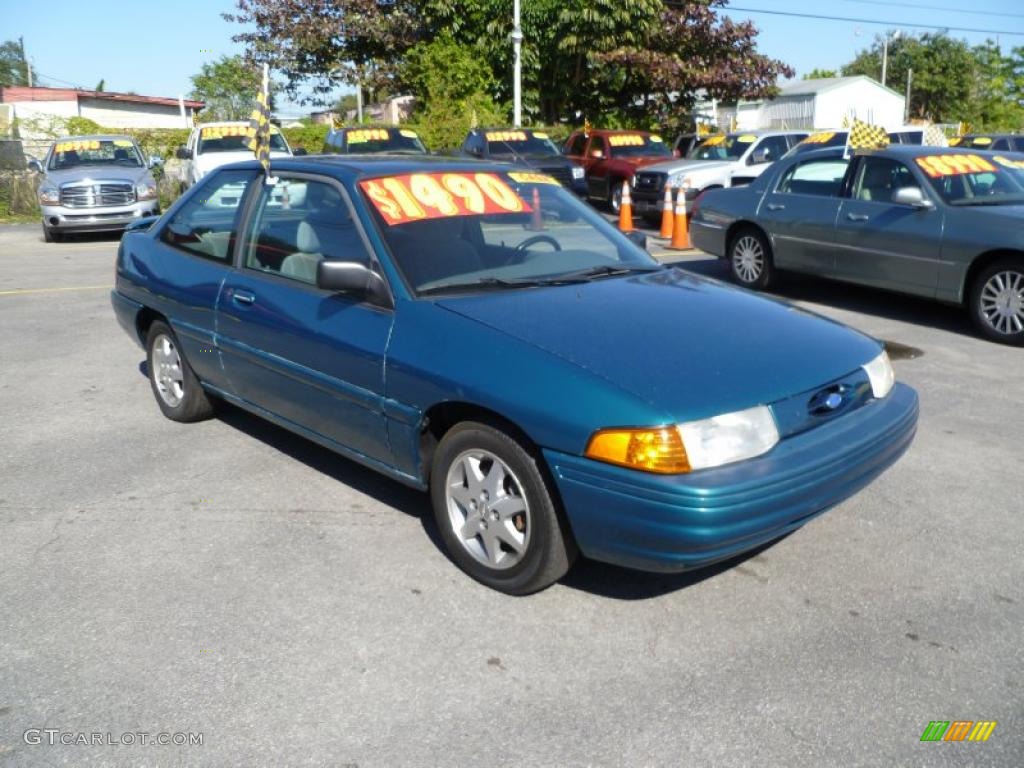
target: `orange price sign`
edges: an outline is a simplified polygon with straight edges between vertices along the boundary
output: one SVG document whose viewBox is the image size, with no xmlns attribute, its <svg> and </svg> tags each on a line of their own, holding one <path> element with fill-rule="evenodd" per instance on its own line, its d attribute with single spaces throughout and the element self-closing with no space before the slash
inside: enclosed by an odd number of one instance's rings
<svg viewBox="0 0 1024 768">
<path fill-rule="evenodd" d="M 1005 167 L 1012 168 L 1020 170 L 1024 170 L 1024 160 L 1015 160 L 999 155 L 997 155 L 993 158 L 996 163 Z"/>
<path fill-rule="evenodd" d="M 499 175 L 492 173 L 430 173 L 386 177 L 359 181 L 359 186 L 389 226 L 422 220 L 471 215 L 532 212 L 531 208 Z"/>
<path fill-rule="evenodd" d="M 915 158 L 916 162 L 929 177 L 934 178 L 975 173 L 998 172 L 998 168 L 983 157 L 975 154 L 946 154 L 944 155 L 931 155 Z"/>
<path fill-rule="evenodd" d="M 524 131 L 495 131 L 486 133 L 486 139 L 491 142 L 527 141 L 527 137 Z"/>
<path fill-rule="evenodd" d="M 610 145 L 614 147 L 631 146 L 644 146 L 644 137 L 636 134 L 625 134 L 623 135 L 613 135 L 608 138 Z"/>
<path fill-rule="evenodd" d="M 557 180 L 547 174 L 534 172 L 509 172 L 508 176 L 515 181 L 521 183 L 526 183 L 545 184 L 557 186 L 561 186 Z"/>
<path fill-rule="evenodd" d="M 800 143 L 812 144 L 819 143 L 826 143 L 835 136 L 835 132 L 821 132 L 810 135 Z"/>
</svg>

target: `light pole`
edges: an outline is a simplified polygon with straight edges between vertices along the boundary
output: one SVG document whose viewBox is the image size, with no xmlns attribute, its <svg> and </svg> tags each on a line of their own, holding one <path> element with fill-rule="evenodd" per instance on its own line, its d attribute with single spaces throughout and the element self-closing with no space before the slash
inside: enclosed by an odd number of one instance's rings
<svg viewBox="0 0 1024 768">
<path fill-rule="evenodd" d="M 523 37 L 520 25 L 520 0 L 514 0 L 513 7 L 513 30 L 511 36 L 513 44 L 514 61 L 513 84 L 513 127 L 517 128 L 521 127 L 521 45 Z"/>
<path fill-rule="evenodd" d="M 887 72 L 888 48 L 890 39 L 890 35 L 887 30 L 883 42 L 883 52 L 881 78 L 881 85 L 886 86 Z M 894 41 L 899 39 L 901 35 L 900 29 L 892 33 L 891 38 Z"/>
</svg>

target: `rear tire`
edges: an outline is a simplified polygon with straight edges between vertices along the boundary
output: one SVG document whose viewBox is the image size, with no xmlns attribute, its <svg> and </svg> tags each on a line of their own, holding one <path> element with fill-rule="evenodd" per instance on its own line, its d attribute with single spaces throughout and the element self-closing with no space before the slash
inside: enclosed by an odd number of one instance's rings
<svg viewBox="0 0 1024 768">
<path fill-rule="evenodd" d="M 1014 346 L 1024 346 L 1024 257 L 1006 257 L 995 261 L 979 273 L 971 287 L 968 304 L 972 320 L 979 331 L 986 339 Z"/>
<path fill-rule="evenodd" d="M 147 336 L 147 365 L 152 391 L 163 414 L 171 420 L 186 423 L 199 421 L 212 417 L 214 410 L 213 405 L 187 361 L 173 330 L 164 321 L 154 321 L 150 327 Z"/>
<path fill-rule="evenodd" d="M 430 493 L 436 521 L 450 556 L 461 569 L 484 585 L 508 594 L 525 595 L 544 589 L 563 577 L 574 561 L 577 551 L 570 532 L 558 510 L 538 459 L 506 432 L 480 422 L 461 422 L 446 433 L 435 451 L 431 471 Z"/>
<path fill-rule="evenodd" d="M 737 232 L 731 240 L 728 249 L 729 268 L 734 281 L 746 288 L 759 291 L 766 290 L 774 282 L 775 272 L 770 244 L 762 232 L 751 227 L 747 227 Z"/>
<path fill-rule="evenodd" d="M 48 243 L 61 242 L 63 241 L 63 237 L 62 233 L 50 229 L 44 225 L 42 227 L 43 230 L 44 242 Z"/>
</svg>

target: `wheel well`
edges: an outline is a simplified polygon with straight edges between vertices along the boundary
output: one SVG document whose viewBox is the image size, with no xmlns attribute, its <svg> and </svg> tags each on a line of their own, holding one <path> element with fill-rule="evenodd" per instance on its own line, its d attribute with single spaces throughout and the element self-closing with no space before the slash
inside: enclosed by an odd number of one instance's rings
<svg viewBox="0 0 1024 768">
<path fill-rule="evenodd" d="M 143 347 L 145 347 L 150 326 L 157 320 L 167 321 L 164 317 L 158 313 L 148 308 L 144 307 L 136 316 L 136 328 L 139 340 Z"/>
<path fill-rule="evenodd" d="M 971 262 L 964 280 L 961 295 L 961 301 L 967 304 L 974 283 L 977 277 L 982 271 L 996 260 L 1007 257 L 1015 257 L 1024 263 L 1024 252 L 1006 249 L 986 252 L 978 256 Z"/>
<path fill-rule="evenodd" d="M 445 401 L 432 406 L 424 413 L 423 426 L 420 439 L 421 466 L 428 481 L 434 453 L 438 444 L 446 433 L 457 424 L 466 421 L 475 421 L 487 424 L 505 432 L 517 440 L 529 452 L 540 458 L 538 446 L 534 442 L 518 425 L 494 411 L 475 404 L 457 401 Z"/>
<path fill-rule="evenodd" d="M 771 243 L 770 239 L 765 231 L 759 225 L 747 220 L 739 220 L 731 225 L 728 229 L 726 234 L 725 243 L 726 257 L 729 257 L 729 251 L 734 240 L 742 230 L 751 229 L 760 234 L 768 244 L 770 249 Z"/>
</svg>

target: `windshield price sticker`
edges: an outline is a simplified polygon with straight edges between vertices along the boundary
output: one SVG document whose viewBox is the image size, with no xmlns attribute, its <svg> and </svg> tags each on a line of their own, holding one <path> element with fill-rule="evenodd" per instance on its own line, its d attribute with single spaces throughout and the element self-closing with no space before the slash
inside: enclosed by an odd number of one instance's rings
<svg viewBox="0 0 1024 768">
<path fill-rule="evenodd" d="M 624 135 L 613 135 L 608 138 L 609 144 L 613 147 L 636 146 L 643 146 L 645 142 L 643 136 L 634 134 L 628 134 Z"/>
<path fill-rule="evenodd" d="M 725 136 L 719 135 L 715 136 L 711 136 L 703 141 L 702 146 L 717 146 L 722 144 L 725 140 Z"/>
<path fill-rule="evenodd" d="M 366 143 L 370 141 L 387 141 L 389 137 L 387 129 L 359 129 L 347 133 L 346 138 L 348 144 L 362 143 Z"/>
<path fill-rule="evenodd" d="M 649 140 L 653 143 L 663 143 L 663 139 L 661 136 L 657 135 L 650 135 Z"/>
<path fill-rule="evenodd" d="M 416 132 L 411 130 L 405 129 L 400 129 L 400 135 L 407 138 L 412 138 L 414 139 L 419 137 Z"/>
<path fill-rule="evenodd" d="M 212 139 L 243 136 L 249 135 L 249 128 L 245 125 L 231 125 L 227 126 L 210 126 L 201 128 L 201 137 L 204 139 Z"/>
<path fill-rule="evenodd" d="M 538 139 L 544 140 L 548 140 L 550 136 L 546 133 L 538 132 L 534 132 L 534 137 Z"/>
<path fill-rule="evenodd" d="M 825 143 L 832 139 L 836 134 L 833 132 L 820 132 L 811 135 L 804 139 L 801 143 L 810 144 L 821 143 Z"/>
<path fill-rule="evenodd" d="M 949 154 L 947 155 L 932 155 L 915 158 L 916 162 L 930 178 L 934 178 L 975 173 L 997 172 L 998 168 L 981 156 L 974 154 Z"/>
<path fill-rule="evenodd" d="M 752 143 L 757 140 L 757 135 L 748 134 L 737 137 L 736 141 L 745 144 Z"/>
<path fill-rule="evenodd" d="M 509 172 L 508 176 L 515 181 L 521 183 L 547 184 L 550 185 L 561 186 L 557 180 L 547 174 L 532 172 Z"/>
<path fill-rule="evenodd" d="M 61 142 L 55 145 L 54 151 L 58 153 L 62 153 L 70 151 L 74 151 L 95 150 L 100 148 L 101 143 L 97 140 L 79 140 L 75 141 Z"/>
<path fill-rule="evenodd" d="M 524 131 L 495 131 L 486 133 L 486 137 L 487 141 L 492 142 L 527 141 L 527 137 Z"/>
<path fill-rule="evenodd" d="M 359 185 L 388 225 L 396 225 L 422 220 L 472 215 L 532 212 L 531 207 L 506 183 L 495 173 L 433 173 L 429 174 L 414 174 L 360 181 Z"/>
<path fill-rule="evenodd" d="M 975 137 L 971 143 L 976 146 L 986 146 L 992 144 L 992 139 L 989 137 Z"/>
<path fill-rule="evenodd" d="M 1015 160 L 998 155 L 993 158 L 995 162 L 1005 167 L 1024 170 L 1024 160 Z"/>
<path fill-rule="evenodd" d="M 113 141 L 114 146 L 121 147 L 132 147 L 132 141 L 124 139 L 117 139 Z"/>
</svg>

